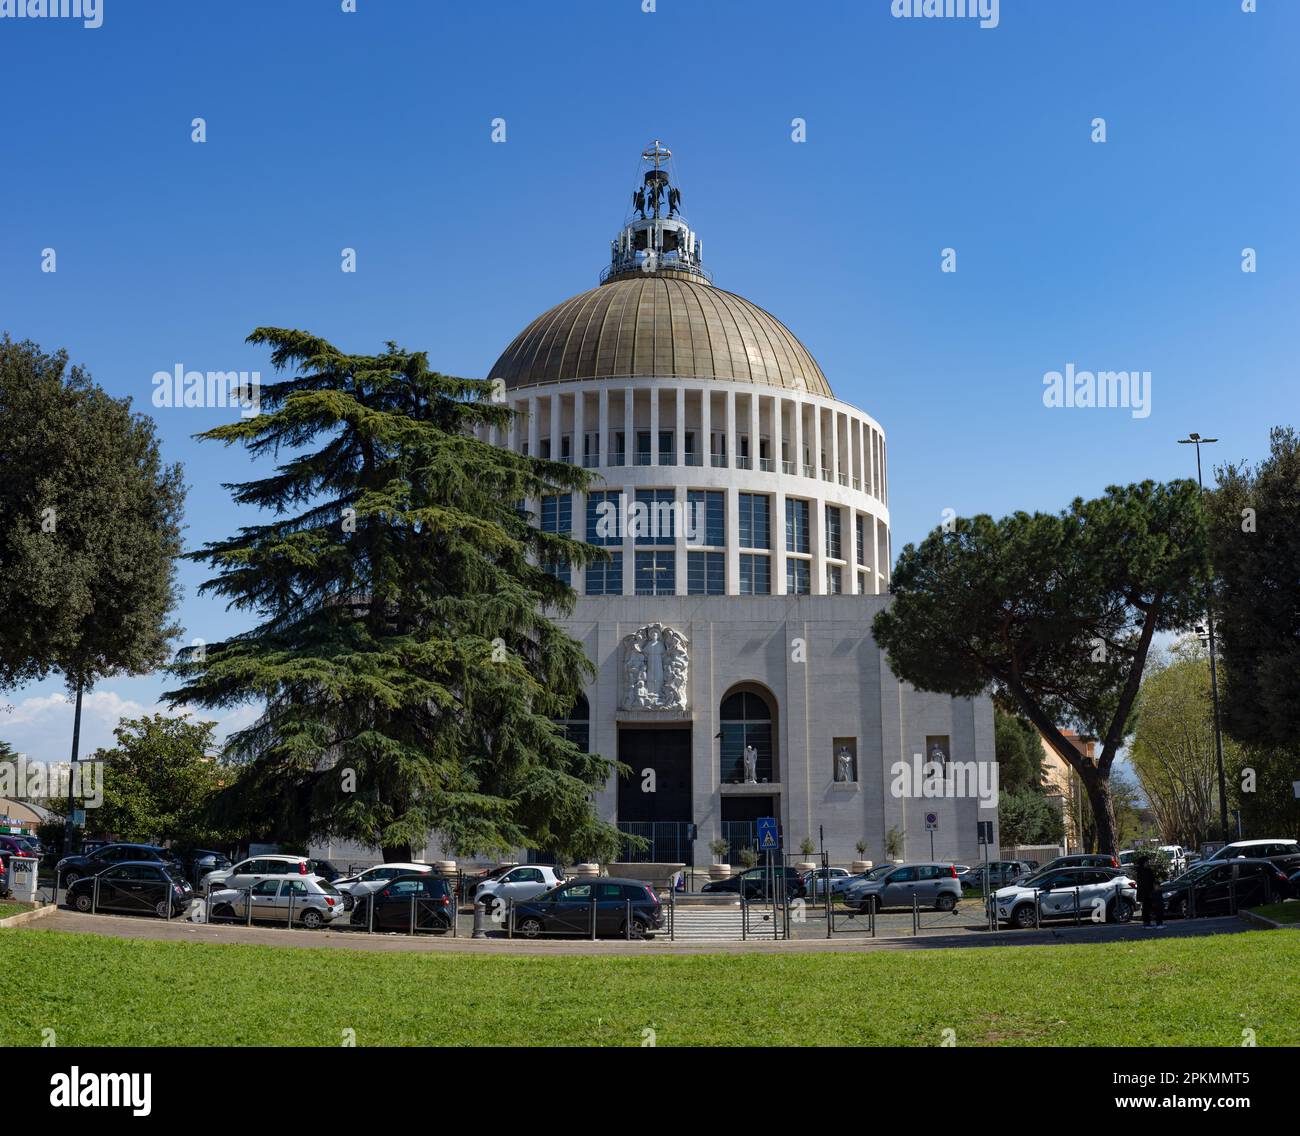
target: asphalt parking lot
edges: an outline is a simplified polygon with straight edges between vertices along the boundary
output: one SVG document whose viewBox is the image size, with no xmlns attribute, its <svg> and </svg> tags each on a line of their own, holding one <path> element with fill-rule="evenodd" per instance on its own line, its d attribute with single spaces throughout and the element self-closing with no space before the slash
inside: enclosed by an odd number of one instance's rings
<svg viewBox="0 0 1300 1136">
<path fill-rule="evenodd" d="M 670 941 L 665 933 L 645 942 L 615 939 L 555 938 L 539 940 L 509 939 L 503 931 L 493 930 L 486 939 L 471 939 L 472 915 L 461 913 L 456 935 L 373 933 L 346 925 L 315 931 L 261 924 L 205 923 L 182 919 L 167 921 L 145 916 L 91 915 L 60 908 L 30 925 L 35 930 L 87 933 L 137 939 L 416 952 L 456 951 L 533 954 L 620 954 L 839 951 L 922 949 L 1106 942 L 1237 933 L 1253 929 L 1244 919 L 1226 917 L 1168 922 L 1162 930 L 1144 928 L 1140 921 L 1120 925 L 1063 923 L 1029 931 L 1003 930 L 991 932 L 973 923 L 968 912 L 951 926 L 929 928 L 915 936 L 911 934 L 911 913 L 878 915 L 876 939 L 863 934 L 836 934 L 828 940 L 824 922 L 795 925 L 791 940 L 756 937 L 745 940 Z M 901 918 L 907 930 L 883 933 L 886 921 Z"/>
</svg>

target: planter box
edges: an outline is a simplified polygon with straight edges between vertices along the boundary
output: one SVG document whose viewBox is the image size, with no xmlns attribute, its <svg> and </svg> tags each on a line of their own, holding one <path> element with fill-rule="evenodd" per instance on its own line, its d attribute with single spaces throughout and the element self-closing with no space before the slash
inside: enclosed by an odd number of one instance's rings
<svg viewBox="0 0 1300 1136">
<path fill-rule="evenodd" d="M 600 876 L 600 864 L 588 863 L 574 865 L 572 872 L 574 876 L 582 878 L 590 878 Z"/>
<path fill-rule="evenodd" d="M 873 861 L 869 860 L 860 859 L 852 861 L 851 870 L 853 874 L 861 874 L 868 871 L 874 866 Z"/>
<path fill-rule="evenodd" d="M 729 864 L 714 864 L 709 867 L 709 875 L 710 879 L 716 881 L 728 879 L 734 874 Z"/>
</svg>

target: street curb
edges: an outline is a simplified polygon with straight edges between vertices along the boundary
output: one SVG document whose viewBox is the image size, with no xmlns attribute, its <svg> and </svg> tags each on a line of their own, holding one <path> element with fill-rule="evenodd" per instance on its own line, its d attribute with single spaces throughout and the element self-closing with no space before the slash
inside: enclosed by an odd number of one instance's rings
<svg viewBox="0 0 1300 1136">
<path fill-rule="evenodd" d="M 0 920 L 0 929 L 17 927 L 44 917 L 58 909 L 55 904 L 46 904 L 36 907 L 31 910 Z"/>
</svg>

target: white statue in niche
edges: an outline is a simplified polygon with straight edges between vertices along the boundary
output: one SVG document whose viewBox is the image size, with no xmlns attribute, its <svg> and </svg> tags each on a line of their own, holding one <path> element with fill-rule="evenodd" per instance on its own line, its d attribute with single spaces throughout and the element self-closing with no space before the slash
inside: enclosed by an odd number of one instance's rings
<svg viewBox="0 0 1300 1136">
<path fill-rule="evenodd" d="M 836 782 L 847 783 L 854 781 L 853 758 L 848 746 L 841 745 L 836 755 L 835 778 Z"/>
<path fill-rule="evenodd" d="M 745 783 L 752 784 L 757 782 L 757 766 L 758 754 L 756 748 L 752 745 L 746 745 L 744 752 L 744 763 Z"/>
<path fill-rule="evenodd" d="M 687 688 L 689 675 L 688 640 L 674 629 L 654 622 L 623 638 L 623 686 L 620 704 L 623 710 L 684 710 L 688 708 Z"/>
</svg>

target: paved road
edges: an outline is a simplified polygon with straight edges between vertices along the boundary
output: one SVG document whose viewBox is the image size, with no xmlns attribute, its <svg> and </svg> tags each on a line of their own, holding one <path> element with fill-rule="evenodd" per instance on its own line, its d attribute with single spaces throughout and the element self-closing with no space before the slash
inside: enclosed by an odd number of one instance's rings
<svg viewBox="0 0 1300 1136">
<path fill-rule="evenodd" d="M 169 922 L 147 917 L 88 915 L 61 909 L 32 924 L 32 930 L 83 932 L 134 939 L 419 952 L 474 952 L 500 954 L 682 954 L 752 952 L 764 953 L 919 949 L 1085 943 L 1241 933 L 1252 929 L 1244 920 L 1230 917 L 1169 922 L 1163 930 L 1145 929 L 1140 922 L 1123 925 L 1064 925 L 1039 931 L 982 931 L 928 932 L 919 936 L 897 934 L 872 938 L 856 934 L 825 939 L 824 922 L 817 936 L 806 926 L 790 941 L 771 941 L 674 943 L 661 936 L 646 942 L 567 940 L 528 941 L 497 936 L 484 940 L 470 939 L 468 916 L 461 916 L 460 937 L 424 935 L 378 934 L 342 929 L 311 931 L 263 926 L 192 923 L 184 920 Z"/>
</svg>

